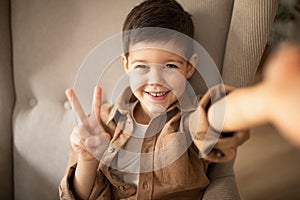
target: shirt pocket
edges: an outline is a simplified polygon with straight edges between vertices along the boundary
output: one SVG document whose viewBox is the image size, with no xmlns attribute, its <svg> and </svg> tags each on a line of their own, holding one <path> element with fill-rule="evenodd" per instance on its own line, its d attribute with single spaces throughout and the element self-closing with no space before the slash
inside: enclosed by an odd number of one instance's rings
<svg viewBox="0 0 300 200">
<path fill-rule="evenodd" d="M 161 178 L 163 183 L 166 184 L 192 187 L 190 188 L 198 187 L 207 182 L 206 172 L 206 168 L 202 160 L 198 157 L 196 152 L 189 150 L 192 142 L 187 134 L 183 132 L 176 132 L 167 135 L 163 139 L 162 147 L 161 152 L 160 159 L 162 164 L 161 173 Z"/>
</svg>

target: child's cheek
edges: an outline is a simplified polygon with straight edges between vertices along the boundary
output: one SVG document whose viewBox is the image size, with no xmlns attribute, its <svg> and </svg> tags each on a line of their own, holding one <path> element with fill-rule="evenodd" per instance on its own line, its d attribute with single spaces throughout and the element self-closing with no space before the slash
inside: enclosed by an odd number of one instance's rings
<svg viewBox="0 0 300 200">
<path fill-rule="evenodd" d="M 138 73 L 134 71 L 132 71 L 128 73 L 130 85 L 131 90 L 134 92 L 138 89 L 146 84 L 147 84 L 147 78 L 146 74 Z"/>
<path fill-rule="evenodd" d="M 165 80 L 168 86 L 172 89 L 174 94 L 177 98 L 177 99 L 180 98 L 184 91 L 186 87 L 186 79 L 183 75 L 178 72 L 174 70 L 175 71 L 166 71 L 165 74 L 166 72 Z"/>
</svg>

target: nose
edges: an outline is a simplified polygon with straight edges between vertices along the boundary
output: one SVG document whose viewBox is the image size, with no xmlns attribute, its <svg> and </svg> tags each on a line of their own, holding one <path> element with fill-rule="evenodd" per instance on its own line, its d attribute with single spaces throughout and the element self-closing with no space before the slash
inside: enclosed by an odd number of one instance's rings
<svg viewBox="0 0 300 200">
<path fill-rule="evenodd" d="M 151 68 L 148 74 L 148 84 L 151 85 L 159 84 L 163 84 L 164 80 L 163 82 L 163 74 L 162 70 L 160 66 L 154 66 L 156 67 L 151 67 Z"/>
</svg>

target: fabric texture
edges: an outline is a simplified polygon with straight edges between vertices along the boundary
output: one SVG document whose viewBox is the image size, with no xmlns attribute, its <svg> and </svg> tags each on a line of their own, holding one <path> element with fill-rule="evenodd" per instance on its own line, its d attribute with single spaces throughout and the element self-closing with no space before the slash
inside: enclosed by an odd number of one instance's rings
<svg viewBox="0 0 300 200">
<path fill-rule="evenodd" d="M 234 173 L 233 168 L 235 161 L 236 160 L 232 160 L 219 164 L 221 163 L 211 163 L 208 169 L 207 175 L 211 181 L 211 183 L 206 189 L 203 198 L 203 200 L 212 200 L 216 199 L 229 200 L 237 200 L 241 199 L 236 182 Z"/>
<path fill-rule="evenodd" d="M 259 0 L 254 0 L 250 1 L 246 0 L 235 0 L 228 35 L 224 58 L 222 72 L 222 77 L 225 84 L 237 87 L 243 87 L 251 85 L 253 82 L 255 74 L 268 39 L 272 24 L 279 2 L 276 0 L 267 0 L 263 1 Z"/>
<path fill-rule="evenodd" d="M 140 161 L 139 182 L 137 187 L 124 182 L 122 175 L 127 172 L 120 172 L 117 164 L 118 156 L 122 156 L 123 148 L 132 137 L 133 127 L 133 111 L 135 107 L 139 102 L 133 97 L 130 88 L 126 89 L 120 96 L 114 106 L 108 105 L 103 105 L 101 118 L 103 121 L 103 126 L 112 138 L 108 148 L 101 159 L 93 191 L 90 199 L 103 199 L 104 196 L 113 199 L 133 198 L 140 199 L 199 199 L 203 196 L 205 189 L 210 182 L 206 174 L 210 161 L 222 162 L 234 159 L 236 147 L 248 139 L 249 135 L 247 131 L 240 133 L 239 137 L 235 134 L 225 137 L 216 138 L 217 146 L 219 154 L 215 154 L 216 149 L 202 157 L 203 149 L 202 147 L 205 142 L 205 135 L 214 134 L 208 131 L 209 127 L 206 115 L 201 115 L 196 119 L 187 116 L 196 114 L 200 107 L 200 113 L 206 113 L 212 95 L 217 97 L 223 92 L 218 92 L 224 87 L 216 86 L 202 97 L 198 97 L 199 103 L 194 104 L 186 93 L 180 98 L 182 99 L 169 107 L 166 112 L 152 119 L 149 124 L 143 141 Z M 69 163 L 71 164 L 67 170 L 67 174 L 62 181 L 60 189 L 61 199 L 66 199 L 72 197 L 72 192 L 69 185 L 76 166 L 76 158 L 72 152 Z M 191 133 L 189 125 L 198 126 L 195 132 Z M 222 174 L 212 176 L 219 180 L 223 176 Z M 191 122 L 189 123 L 184 123 L 187 117 Z M 186 102 L 181 104 L 178 102 Z"/>
</svg>

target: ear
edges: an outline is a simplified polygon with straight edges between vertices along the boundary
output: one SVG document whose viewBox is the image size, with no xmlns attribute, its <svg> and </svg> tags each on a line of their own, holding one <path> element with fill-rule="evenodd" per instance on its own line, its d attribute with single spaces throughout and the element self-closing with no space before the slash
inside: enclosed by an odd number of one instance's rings
<svg viewBox="0 0 300 200">
<path fill-rule="evenodd" d="M 187 76 L 186 78 L 188 79 L 194 74 L 196 66 L 197 66 L 198 62 L 198 54 L 194 53 L 191 57 L 188 63 Z"/>
<path fill-rule="evenodd" d="M 122 61 L 125 72 L 128 73 L 129 70 L 128 61 L 127 57 L 123 54 L 121 57 L 121 61 Z"/>
</svg>

